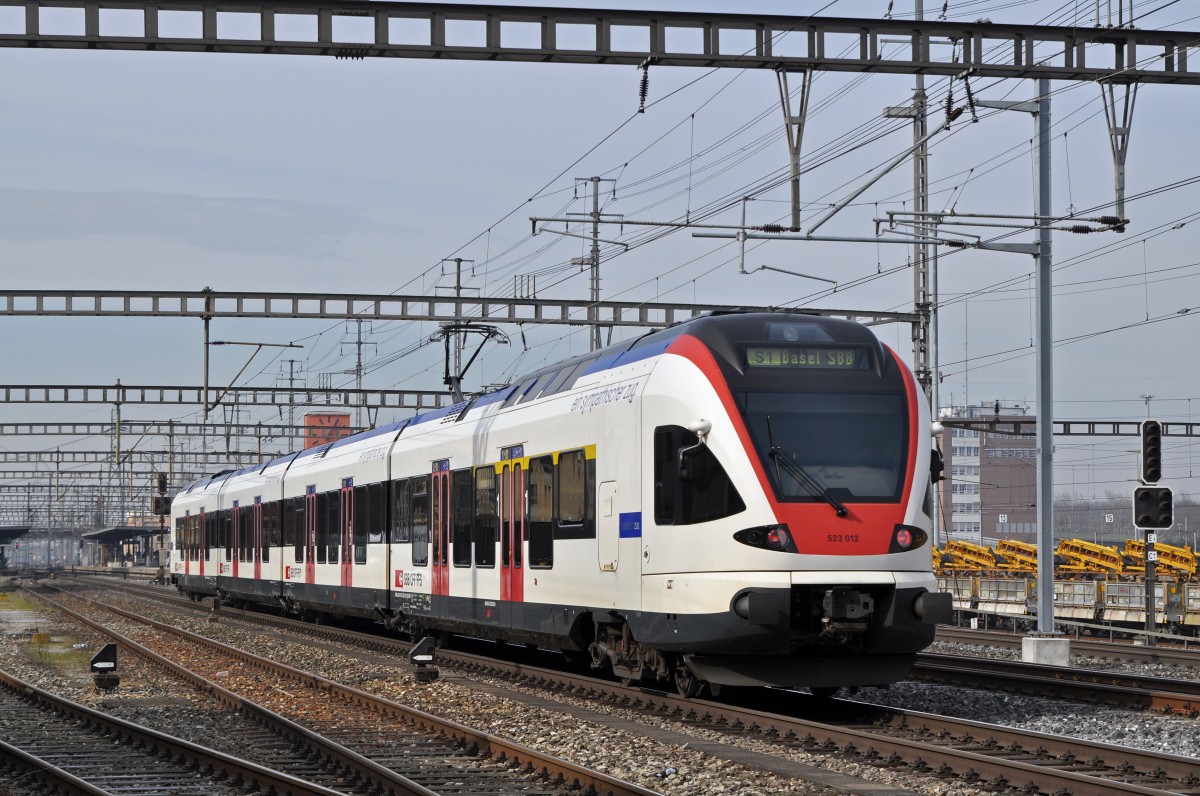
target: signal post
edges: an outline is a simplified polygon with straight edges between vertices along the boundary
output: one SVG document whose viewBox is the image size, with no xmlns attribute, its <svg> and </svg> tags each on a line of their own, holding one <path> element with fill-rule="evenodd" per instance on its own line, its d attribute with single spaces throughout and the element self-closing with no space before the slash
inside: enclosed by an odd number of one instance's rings
<svg viewBox="0 0 1200 796">
<path fill-rule="evenodd" d="M 1171 488 L 1159 484 L 1162 474 L 1162 427 L 1160 421 L 1149 419 L 1142 422 L 1140 429 L 1141 451 L 1139 466 L 1139 481 L 1141 485 L 1134 488 L 1132 499 L 1133 520 L 1135 528 L 1145 531 L 1145 542 L 1146 630 L 1151 634 L 1155 629 L 1155 577 L 1157 554 L 1155 548 L 1157 531 L 1170 529 L 1173 524 L 1173 494 Z M 1154 645 L 1153 635 L 1147 635 L 1146 645 Z"/>
</svg>

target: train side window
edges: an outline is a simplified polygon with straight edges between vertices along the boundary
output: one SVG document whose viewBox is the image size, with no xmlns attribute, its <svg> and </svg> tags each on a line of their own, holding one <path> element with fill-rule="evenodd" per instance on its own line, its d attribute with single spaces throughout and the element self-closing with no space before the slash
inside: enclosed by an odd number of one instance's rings
<svg viewBox="0 0 1200 796">
<path fill-rule="evenodd" d="M 296 563 L 304 563 L 307 547 L 306 496 L 299 496 L 291 499 L 294 507 L 294 529 L 295 559 Z"/>
<path fill-rule="evenodd" d="M 338 489 L 328 493 L 326 528 L 327 532 L 326 542 L 328 563 L 333 564 L 338 563 L 343 529 L 341 525 L 341 493 Z"/>
<path fill-rule="evenodd" d="M 383 542 L 387 523 L 386 510 L 387 506 L 386 497 L 386 482 L 379 482 L 367 486 L 367 502 L 368 512 L 367 535 L 366 544 L 379 544 Z"/>
<path fill-rule="evenodd" d="M 473 509 L 472 505 L 473 491 L 472 474 L 470 469 L 455 470 L 451 475 L 451 529 L 452 563 L 458 567 L 470 567 L 472 560 L 472 527 Z"/>
<path fill-rule="evenodd" d="M 429 517 L 429 478 L 425 476 L 411 479 L 411 531 L 413 564 L 417 566 L 427 566 L 429 561 L 429 542 L 430 538 Z"/>
<path fill-rule="evenodd" d="M 406 479 L 400 479 L 393 482 L 392 489 L 393 502 L 391 543 L 407 543 L 411 541 L 411 502 L 410 481 Z"/>
<path fill-rule="evenodd" d="M 261 510 L 262 529 L 261 538 L 261 548 L 260 555 L 262 563 L 269 563 L 271 548 L 279 546 L 279 507 L 278 502 L 273 501 L 262 504 Z"/>
<path fill-rule="evenodd" d="M 253 510 L 251 506 L 245 506 L 238 509 L 239 553 L 239 562 L 246 562 L 252 561 L 252 548 L 253 538 L 251 533 Z"/>
<path fill-rule="evenodd" d="M 528 561 L 531 568 L 551 568 L 553 563 L 553 531 L 554 509 L 553 470 L 552 459 L 549 455 L 529 460 L 527 495 L 527 513 L 526 533 L 529 541 Z"/>
<path fill-rule="evenodd" d="M 225 561 L 232 561 L 233 522 L 232 509 L 226 509 L 221 512 L 223 528 L 222 537 Z"/>
<path fill-rule="evenodd" d="M 576 539 L 595 538 L 594 507 L 595 503 L 594 488 L 594 462 L 588 462 L 583 449 L 560 454 L 556 472 L 557 484 L 555 494 L 559 504 L 555 513 L 554 539 Z"/>
<path fill-rule="evenodd" d="M 315 519 L 316 529 L 316 563 L 327 564 L 327 545 L 328 531 L 327 527 L 328 517 L 328 493 L 318 493 L 316 501 L 316 515 Z"/>
<path fill-rule="evenodd" d="M 373 521 L 372 510 L 369 499 L 369 486 L 360 486 L 353 489 L 353 560 L 355 564 L 365 564 L 367 557 L 366 549 L 368 529 Z"/>
<path fill-rule="evenodd" d="M 496 475 L 493 467 L 480 467 L 475 472 L 475 497 L 474 546 L 475 566 L 480 567 L 495 567 L 497 531 L 497 496 Z"/>
<path fill-rule="evenodd" d="M 687 429 L 677 426 L 656 427 L 654 438 L 654 506 L 656 523 L 662 525 L 678 524 L 684 525 L 710 521 L 733 515 L 745 510 L 745 505 L 725 470 L 707 445 L 698 445 L 698 437 Z"/>
</svg>

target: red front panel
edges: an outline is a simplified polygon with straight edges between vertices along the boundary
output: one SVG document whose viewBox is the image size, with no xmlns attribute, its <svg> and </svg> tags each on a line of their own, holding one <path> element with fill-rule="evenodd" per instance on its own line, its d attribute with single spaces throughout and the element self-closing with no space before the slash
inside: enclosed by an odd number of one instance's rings
<svg viewBox="0 0 1200 796">
<path fill-rule="evenodd" d="M 918 407 L 916 403 L 918 393 L 915 379 L 891 349 L 884 346 L 885 351 L 894 358 L 904 378 L 909 421 L 908 454 L 904 486 L 899 503 L 848 503 L 848 516 L 838 518 L 826 503 L 804 503 L 782 502 L 776 498 L 762 463 L 724 377 L 707 346 L 694 337 L 681 335 L 668 347 L 668 352 L 684 357 L 697 366 L 709 381 L 731 420 L 759 482 L 779 522 L 788 526 L 799 553 L 822 555 L 880 555 L 888 552 L 895 524 L 903 523 L 908 498 L 911 494 L 916 467 Z"/>
</svg>

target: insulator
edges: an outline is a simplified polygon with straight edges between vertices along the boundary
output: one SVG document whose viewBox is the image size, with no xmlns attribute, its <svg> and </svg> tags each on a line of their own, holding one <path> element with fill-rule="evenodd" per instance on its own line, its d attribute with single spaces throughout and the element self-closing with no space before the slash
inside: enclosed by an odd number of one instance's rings
<svg viewBox="0 0 1200 796">
<path fill-rule="evenodd" d="M 1112 226 L 1124 226 L 1125 220 L 1117 216 L 1102 216 L 1097 220 L 1102 224 Z"/>
<path fill-rule="evenodd" d="M 964 110 L 962 107 L 958 107 L 949 112 L 949 119 L 951 122 L 955 120 L 960 116 L 961 116 Z"/>
<path fill-rule="evenodd" d="M 648 96 L 649 81 L 648 70 L 648 65 L 643 70 L 643 74 L 641 78 L 639 93 L 640 104 L 638 111 L 640 113 L 644 113 L 645 107 L 645 102 Z"/>
<path fill-rule="evenodd" d="M 756 228 L 760 231 L 767 233 L 781 233 L 785 230 L 780 224 L 766 224 Z"/>
<path fill-rule="evenodd" d="M 1094 228 L 1084 225 L 1072 225 L 1068 230 L 1074 234 L 1087 234 L 1096 231 Z"/>
</svg>

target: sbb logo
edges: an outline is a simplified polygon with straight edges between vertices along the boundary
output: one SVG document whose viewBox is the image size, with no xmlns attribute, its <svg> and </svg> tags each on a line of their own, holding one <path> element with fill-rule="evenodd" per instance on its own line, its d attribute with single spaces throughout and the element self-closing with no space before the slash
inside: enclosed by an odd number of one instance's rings
<svg viewBox="0 0 1200 796">
<path fill-rule="evenodd" d="M 395 570 L 395 588 L 403 588 L 403 570 Z"/>
</svg>

